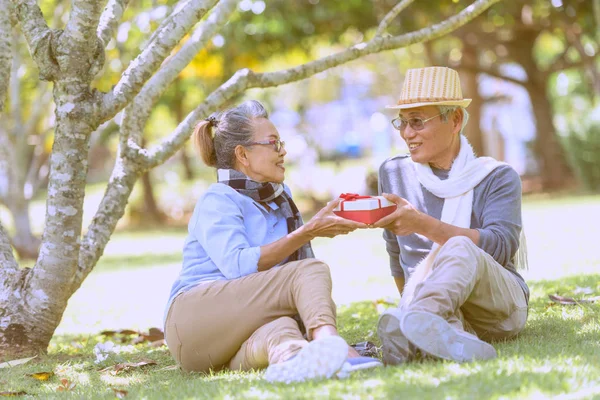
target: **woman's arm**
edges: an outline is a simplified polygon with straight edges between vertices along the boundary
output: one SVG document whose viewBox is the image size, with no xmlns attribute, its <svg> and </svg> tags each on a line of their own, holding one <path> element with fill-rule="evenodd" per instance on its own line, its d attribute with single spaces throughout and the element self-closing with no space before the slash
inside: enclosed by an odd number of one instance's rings
<svg viewBox="0 0 600 400">
<path fill-rule="evenodd" d="M 333 209 L 339 204 L 339 199 L 330 202 L 313 217 L 309 222 L 293 232 L 270 244 L 261 246 L 260 251 L 260 258 L 258 262 L 258 270 L 261 271 L 267 270 L 278 264 L 295 251 L 316 237 L 334 237 L 341 234 L 346 234 L 359 228 L 367 228 L 366 224 L 361 223 L 342 218 L 337 216 L 333 213 Z"/>
</svg>

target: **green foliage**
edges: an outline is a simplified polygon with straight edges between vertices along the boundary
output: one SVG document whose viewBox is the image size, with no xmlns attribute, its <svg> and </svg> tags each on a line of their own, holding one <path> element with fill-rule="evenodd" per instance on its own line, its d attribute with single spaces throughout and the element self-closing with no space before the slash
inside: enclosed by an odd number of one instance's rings
<svg viewBox="0 0 600 400">
<path fill-rule="evenodd" d="M 600 121 L 587 120 L 583 119 L 577 124 L 572 124 L 571 128 L 567 135 L 563 140 L 563 144 L 573 166 L 585 188 L 593 192 L 600 192 Z"/>
</svg>

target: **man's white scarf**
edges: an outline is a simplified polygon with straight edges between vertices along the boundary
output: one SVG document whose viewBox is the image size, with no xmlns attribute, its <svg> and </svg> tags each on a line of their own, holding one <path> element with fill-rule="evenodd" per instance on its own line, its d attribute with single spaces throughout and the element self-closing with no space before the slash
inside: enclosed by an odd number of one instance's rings
<svg viewBox="0 0 600 400">
<path fill-rule="evenodd" d="M 428 163 L 414 163 L 419 181 L 426 189 L 437 197 L 445 199 L 440 221 L 463 228 L 470 228 L 473 199 L 473 189 L 496 168 L 506 164 L 489 157 L 482 157 L 476 158 L 472 148 L 465 136 L 460 134 L 460 151 L 453 163 L 447 179 L 442 180 L 435 175 Z M 407 306 L 412 300 L 416 286 L 426 278 L 432 270 L 432 265 L 441 247 L 435 242 L 430 252 L 415 268 L 404 288 L 401 300 L 400 307 Z M 522 232 L 519 253 L 525 250 L 523 233 Z M 526 262 L 521 253 L 518 263 Z"/>
</svg>

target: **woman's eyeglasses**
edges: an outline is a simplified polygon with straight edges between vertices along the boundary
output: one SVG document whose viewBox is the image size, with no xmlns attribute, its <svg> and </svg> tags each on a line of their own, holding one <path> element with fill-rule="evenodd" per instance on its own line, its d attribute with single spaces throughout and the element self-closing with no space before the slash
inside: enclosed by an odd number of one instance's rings
<svg viewBox="0 0 600 400">
<path fill-rule="evenodd" d="M 422 119 L 417 117 L 410 118 L 407 120 L 403 119 L 400 117 L 393 119 L 391 122 L 394 128 L 400 131 L 404 131 L 409 124 L 413 130 L 418 131 L 424 129 L 424 124 L 429 121 L 441 115 L 442 113 L 426 119 Z"/>
<path fill-rule="evenodd" d="M 285 145 L 285 142 L 278 139 L 271 139 L 273 140 L 258 141 L 252 142 L 248 145 L 272 145 L 274 149 L 278 154 Z"/>
</svg>

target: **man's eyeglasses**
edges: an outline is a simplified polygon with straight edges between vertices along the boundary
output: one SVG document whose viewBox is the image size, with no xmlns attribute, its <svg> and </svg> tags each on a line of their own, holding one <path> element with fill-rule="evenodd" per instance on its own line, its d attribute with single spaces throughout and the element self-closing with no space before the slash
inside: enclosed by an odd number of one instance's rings
<svg viewBox="0 0 600 400">
<path fill-rule="evenodd" d="M 413 130 L 418 131 L 424 129 L 424 124 L 429 121 L 443 114 L 444 113 L 439 114 L 426 119 L 422 119 L 417 117 L 410 118 L 407 120 L 403 119 L 400 117 L 393 119 L 391 122 L 394 128 L 400 131 L 404 131 L 409 124 Z"/>
<path fill-rule="evenodd" d="M 268 140 L 251 142 L 249 145 L 272 145 L 274 149 L 278 154 L 285 145 L 285 142 L 278 139 L 271 139 L 273 140 Z"/>
</svg>

